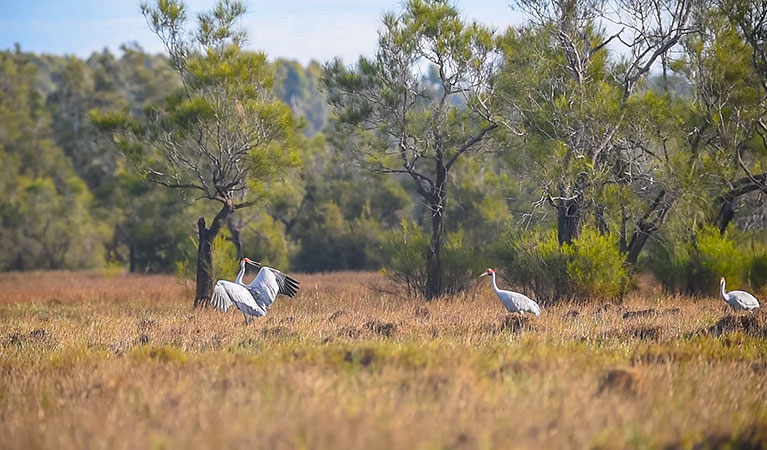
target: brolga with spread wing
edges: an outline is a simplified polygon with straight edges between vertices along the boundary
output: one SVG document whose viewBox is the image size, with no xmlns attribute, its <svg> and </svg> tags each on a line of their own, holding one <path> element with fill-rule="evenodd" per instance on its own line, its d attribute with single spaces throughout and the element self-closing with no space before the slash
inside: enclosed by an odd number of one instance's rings
<svg viewBox="0 0 767 450">
<path fill-rule="evenodd" d="M 247 258 L 243 258 L 240 262 L 240 270 L 234 282 L 223 280 L 217 281 L 210 302 L 217 311 L 226 312 L 233 304 L 244 314 L 246 325 L 251 317 L 261 317 L 265 315 L 279 293 L 293 298 L 299 288 L 299 282 L 276 269 L 264 266 Z M 243 279 L 246 268 L 246 264 L 260 268 L 258 274 L 250 284 L 244 284 Z"/>
</svg>

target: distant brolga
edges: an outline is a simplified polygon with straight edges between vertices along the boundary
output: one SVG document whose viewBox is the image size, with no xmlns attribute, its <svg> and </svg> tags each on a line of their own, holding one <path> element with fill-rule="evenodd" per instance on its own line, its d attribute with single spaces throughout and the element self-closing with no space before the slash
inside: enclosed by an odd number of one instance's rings
<svg viewBox="0 0 767 450">
<path fill-rule="evenodd" d="M 243 258 L 240 262 L 240 270 L 234 282 L 223 280 L 217 280 L 210 302 L 217 311 L 226 312 L 233 304 L 241 311 L 245 318 L 246 325 L 251 317 L 261 317 L 265 315 L 279 293 L 293 298 L 299 288 L 299 282 L 276 269 L 264 266 L 247 258 Z M 247 264 L 260 268 L 258 274 L 250 284 L 244 284 L 243 278 Z"/>
<path fill-rule="evenodd" d="M 524 315 L 526 311 L 539 317 L 541 310 L 537 303 L 528 297 L 520 293 L 499 289 L 496 282 L 496 275 L 494 270 L 490 268 L 480 276 L 492 275 L 492 284 L 495 292 L 502 303 L 510 313 L 519 313 Z"/>
<path fill-rule="evenodd" d="M 735 310 L 741 310 L 754 311 L 760 307 L 759 303 L 753 295 L 747 292 L 738 290 L 727 292 L 725 290 L 725 278 L 721 276 L 720 287 L 721 296 L 728 305 Z"/>
</svg>

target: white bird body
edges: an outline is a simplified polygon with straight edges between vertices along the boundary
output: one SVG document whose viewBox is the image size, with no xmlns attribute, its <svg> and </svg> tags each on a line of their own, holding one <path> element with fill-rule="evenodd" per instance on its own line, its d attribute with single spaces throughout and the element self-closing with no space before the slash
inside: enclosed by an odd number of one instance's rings
<svg viewBox="0 0 767 450">
<path fill-rule="evenodd" d="M 753 311 L 760 307 L 758 300 L 751 294 L 747 292 L 738 290 L 727 292 L 725 290 L 725 279 L 723 276 L 720 281 L 720 292 L 723 299 L 729 306 L 735 310 L 742 310 Z"/>
<path fill-rule="evenodd" d="M 496 282 L 496 275 L 494 269 L 487 269 L 487 271 L 479 276 L 492 275 L 492 283 L 494 291 L 502 303 L 510 313 L 519 313 L 523 315 L 527 312 L 539 316 L 541 312 L 539 305 L 534 301 L 528 297 L 520 293 L 499 289 Z"/>
<path fill-rule="evenodd" d="M 217 281 L 210 301 L 213 307 L 219 311 L 225 312 L 234 304 L 243 314 L 247 323 L 249 317 L 261 317 L 265 315 L 279 293 L 292 298 L 299 288 L 299 282 L 272 267 L 264 267 L 244 257 L 240 262 L 241 268 L 234 282 L 223 280 Z M 247 285 L 242 281 L 245 271 L 245 263 L 261 268 L 253 281 Z"/>
</svg>

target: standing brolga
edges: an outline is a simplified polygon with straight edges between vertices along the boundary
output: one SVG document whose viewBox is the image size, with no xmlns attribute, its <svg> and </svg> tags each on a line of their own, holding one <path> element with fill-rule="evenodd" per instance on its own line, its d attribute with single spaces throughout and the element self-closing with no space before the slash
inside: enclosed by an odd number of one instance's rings
<svg viewBox="0 0 767 450">
<path fill-rule="evenodd" d="M 492 268 L 488 268 L 487 271 L 480 275 L 480 277 L 488 275 L 492 277 L 492 284 L 495 292 L 502 303 L 510 313 L 519 313 L 524 315 L 526 311 L 539 317 L 541 310 L 537 303 L 528 297 L 520 293 L 499 289 L 496 282 L 496 273 Z"/>
<path fill-rule="evenodd" d="M 243 258 L 240 262 L 240 270 L 234 282 L 223 280 L 217 281 L 210 300 L 213 307 L 218 311 L 225 312 L 234 304 L 243 314 L 247 325 L 249 317 L 261 317 L 265 315 L 279 293 L 293 298 L 299 288 L 299 282 L 276 269 L 264 266 L 247 258 Z M 260 268 L 258 274 L 250 284 L 246 284 L 242 281 L 247 264 Z"/>
<path fill-rule="evenodd" d="M 753 295 L 747 292 L 738 290 L 727 292 L 725 290 L 725 278 L 721 276 L 720 283 L 720 292 L 722 297 L 727 304 L 736 311 L 741 310 L 754 311 L 760 307 L 759 303 Z"/>
</svg>

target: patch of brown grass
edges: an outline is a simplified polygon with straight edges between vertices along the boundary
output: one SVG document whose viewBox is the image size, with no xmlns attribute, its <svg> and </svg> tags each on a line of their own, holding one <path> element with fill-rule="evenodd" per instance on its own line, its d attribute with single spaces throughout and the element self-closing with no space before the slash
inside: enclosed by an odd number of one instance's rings
<svg viewBox="0 0 767 450">
<path fill-rule="evenodd" d="M 564 304 L 545 308 L 540 317 L 507 315 L 487 284 L 456 297 L 427 303 L 412 301 L 367 288 L 385 282 L 375 273 L 296 275 L 302 287 L 295 299 L 279 298 L 267 316 L 246 327 L 240 314 L 191 309 L 191 289 L 171 277 L 58 272 L 0 275 L 0 448 L 163 447 L 350 448 L 667 447 L 763 442 L 764 434 L 753 431 L 767 428 L 767 343 L 758 330 L 765 325 L 763 313 L 722 315 L 722 301 L 659 296 L 630 298 L 623 304 Z M 627 312 L 648 310 L 654 313 L 624 316 Z"/>
<path fill-rule="evenodd" d="M 624 395 L 639 395 L 646 387 L 642 377 L 642 372 L 636 368 L 614 368 L 606 371 L 600 382 L 599 388 L 599 392 L 612 392 Z"/>
</svg>

